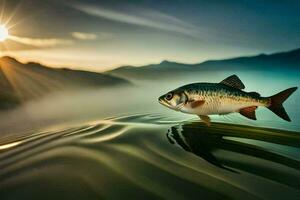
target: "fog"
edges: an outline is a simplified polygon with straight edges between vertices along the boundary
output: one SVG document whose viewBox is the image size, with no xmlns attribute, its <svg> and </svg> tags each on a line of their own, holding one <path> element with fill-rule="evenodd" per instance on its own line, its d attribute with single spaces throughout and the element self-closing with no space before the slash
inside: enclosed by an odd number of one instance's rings
<svg viewBox="0 0 300 200">
<path fill-rule="evenodd" d="M 1 137 L 5 137 L 11 134 L 23 134 L 27 132 L 34 131 L 60 125 L 70 125 L 86 123 L 111 117 L 118 117 L 136 114 L 158 114 L 178 120 L 185 120 L 190 119 L 197 120 L 197 116 L 183 114 L 168 109 L 160 105 L 157 100 L 159 96 L 182 85 L 194 82 L 219 82 L 233 73 L 227 72 L 220 72 L 216 73 L 205 73 L 194 75 L 187 75 L 166 80 L 156 81 L 134 81 L 134 86 L 112 87 L 108 87 L 100 89 L 82 89 L 52 93 L 37 100 L 27 102 L 15 109 L 10 111 L 2 111 L 0 114 L 0 123 Z M 299 86 L 299 72 L 286 74 L 265 72 L 244 72 L 235 72 L 244 83 L 246 87 L 245 91 L 257 91 L 263 96 L 269 96 L 290 87 Z M 258 121 L 251 121 L 242 117 L 237 114 L 233 114 L 229 117 L 219 116 L 212 116 L 213 120 L 234 123 L 240 123 L 250 125 L 270 126 L 280 128 L 299 129 L 299 104 L 297 100 L 300 96 L 298 90 L 286 103 L 285 106 L 293 122 L 292 123 L 284 122 L 265 108 L 258 109 L 257 114 Z"/>
</svg>

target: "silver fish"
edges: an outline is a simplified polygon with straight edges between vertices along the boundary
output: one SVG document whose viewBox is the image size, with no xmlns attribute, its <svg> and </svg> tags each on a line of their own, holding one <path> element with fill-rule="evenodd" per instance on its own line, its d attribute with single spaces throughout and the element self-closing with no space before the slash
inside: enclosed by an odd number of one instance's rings
<svg viewBox="0 0 300 200">
<path fill-rule="evenodd" d="M 205 122 L 208 126 L 212 123 L 208 115 L 218 114 L 223 115 L 237 112 L 246 117 L 253 120 L 256 120 L 255 110 L 256 110 L 258 106 L 263 106 L 269 109 L 281 118 L 287 121 L 291 121 L 282 104 L 291 94 L 297 90 L 297 87 L 292 87 L 270 97 L 262 97 L 258 92 L 248 92 L 242 91 L 245 87 L 241 80 L 236 75 L 232 75 L 219 83 L 194 83 L 182 86 L 163 95 L 158 99 L 159 103 L 171 109 L 185 113 L 198 115 L 204 123 Z"/>
</svg>

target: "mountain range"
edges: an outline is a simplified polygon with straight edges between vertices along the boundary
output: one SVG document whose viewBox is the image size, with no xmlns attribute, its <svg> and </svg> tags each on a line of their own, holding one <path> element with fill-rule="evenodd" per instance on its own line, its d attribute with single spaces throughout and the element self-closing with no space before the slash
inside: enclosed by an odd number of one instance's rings
<svg viewBox="0 0 300 200">
<path fill-rule="evenodd" d="M 131 83 L 125 79 L 106 74 L 77 70 L 52 68 L 36 63 L 31 62 L 24 64 L 11 57 L 5 57 L 0 58 L 0 109 L 4 109 L 14 107 L 22 102 L 29 100 L 40 98 L 40 97 L 55 91 L 71 90 L 75 90 L 83 88 L 100 87 L 98 88 L 109 87 L 119 85 L 127 85 Z"/>
<path fill-rule="evenodd" d="M 227 70 L 234 73 L 237 70 L 254 70 L 258 71 L 275 70 L 283 71 L 287 69 L 294 70 L 300 70 L 300 49 L 296 49 L 291 51 L 271 54 L 262 54 L 255 56 L 241 57 L 219 60 L 211 60 L 196 64 L 186 64 L 167 61 L 165 60 L 158 64 L 152 64 L 138 67 L 130 66 L 125 66 L 102 73 L 92 72 L 62 68 L 61 69 L 44 66 L 38 63 L 31 62 L 27 63 L 22 63 L 11 57 L 4 57 L 0 58 L 0 110 L 14 107 L 25 101 L 35 99 L 55 91 L 72 90 L 83 88 L 99 87 L 99 88 L 124 85 L 129 85 L 136 80 L 153 80 L 174 79 L 183 75 L 200 73 L 204 71 L 210 71 Z"/>
<path fill-rule="evenodd" d="M 287 69 L 300 70 L 300 48 L 290 51 L 271 54 L 262 54 L 254 56 L 244 57 L 230 58 L 232 59 L 214 60 L 206 61 L 201 63 L 193 64 L 187 64 L 172 62 L 165 60 L 158 64 L 152 64 L 144 66 L 137 67 L 131 66 L 126 66 L 122 67 L 106 72 L 107 74 L 124 78 L 129 79 L 138 79 L 136 80 L 145 79 L 159 79 L 172 78 L 183 75 L 183 74 L 200 73 L 204 71 L 208 71 L 221 70 L 225 71 L 248 70 L 255 70 L 259 71 L 272 70 L 282 71 Z"/>
</svg>

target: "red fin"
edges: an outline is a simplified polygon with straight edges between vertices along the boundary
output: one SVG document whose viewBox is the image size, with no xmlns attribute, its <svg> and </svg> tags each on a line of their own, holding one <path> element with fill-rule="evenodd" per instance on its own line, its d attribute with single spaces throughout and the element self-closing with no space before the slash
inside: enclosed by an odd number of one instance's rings
<svg viewBox="0 0 300 200">
<path fill-rule="evenodd" d="M 203 100 L 197 100 L 199 101 L 194 101 L 190 102 L 191 108 L 195 108 L 200 106 L 204 104 L 206 102 Z"/>
<path fill-rule="evenodd" d="M 271 104 L 268 108 L 278 116 L 287 121 L 291 121 L 282 104 L 291 94 L 297 90 L 297 87 L 293 87 L 285 90 L 277 94 L 270 97 L 271 99 Z"/>
<path fill-rule="evenodd" d="M 211 124 L 211 121 L 209 116 L 203 115 L 199 115 L 200 119 L 208 126 L 212 125 Z"/>
<path fill-rule="evenodd" d="M 240 110 L 239 113 L 244 116 L 250 119 L 255 120 L 256 120 L 255 109 L 256 111 L 257 106 L 250 106 L 252 107 L 247 107 Z"/>
</svg>

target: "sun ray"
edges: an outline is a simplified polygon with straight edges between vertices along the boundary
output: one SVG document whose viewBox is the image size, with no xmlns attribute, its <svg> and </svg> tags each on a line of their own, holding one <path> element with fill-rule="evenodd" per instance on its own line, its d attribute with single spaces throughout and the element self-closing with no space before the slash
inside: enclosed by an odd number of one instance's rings
<svg viewBox="0 0 300 200">
<path fill-rule="evenodd" d="M 2 7 L 0 13 L 0 22 L 1 24 L 3 19 L 4 13 L 4 12 L 6 5 L 6 0 L 3 0 L 3 3 L 1 5 Z"/>
<path fill-rule="evenodd" d="M 22 24 L 23 22 L 31 18 L 33 18 L 43 12 L 41 11 L 36 11 L 32 12 L 29 16 L 28 14 L 26 17 L 24 17 L 21 19 L 13 23 L 11 23 L 6 27 L 9 29 L 11 29 L 18 25 Z"/>
<path fill-rule="evenodd" d="M 55 87 L 57 89 L 61 88 L 63 86 L 61 85 L 51 78 L 47 77 L 49 76 L 44 75 L 41 73 L 36 72 L 31 70 L 27 70 L 20 67 L 16 67 L 16 69 L 14 69 L 24 77 L 28 77 L 28 79 L 30 79 L 34 81 L 40 83 L 38 84 L 44 88 L 48 88 L 49 89 Z"/>
<path fill-rule="evenodd" d="M 7 28 L 8 30 L 13 28 L 17 25 L 21 24 L 22 23 L 30 18 L 32 18 L 37 15 L 37 14 L 43 12 L 41 11 L 37 11 L 28 15 L 17 21 L 13 23 L 12 22 L 11 20 L 13 19 L 17 12 L 20 8 L 23 3 L 23 1 L 21 0 L 19 2 L 15 7 L 9 18 L 4 22 L 4 13 L 6 5 L 6 0 L 2 0 L 0 15 L 0 24 L 4 24 Z"/>
<path fill-rule="evenodd" d="M 13 88 L 16 92 L 19 99 L 22 101 L 26 100 L 28 97 L 33 98 L 34 98 L 38 97 L 41 93 L 41 91 L 36 88 L 33 83 L 30 79 L 32 79 L 30 77 L 26 76 L 24 72 L 27 69 L 21 69 L 19 66 L 15 65 L 11 65 L 10 63 L 6 63 L 6 64 L 2 66 L 2 70 L 5 76 Z"/>
<path fill-rule="evenodd" d="M 59 81 L 59 77 L 49 77 L 42 72 L 40 72 L 38 67 L 33 66 L 29 67 L 24 67 L 21 63 L 21 65 L 10 60 L 5 61 L 2 60 L 3 63 L 1 68 L 4 75 L 7 79 L 13 89 L 16 93 L 17 96 L 20 101 L 25 101 L 29 99 L 36 99 L 44 95 L 48 91 L 54 90 L 57 91 L 63 87 L 62 83 Z"/>
<path fill-rule="evenodd" d="M 14 9 L 11 13 L 11 14 L 5 22 L 4 25 L 7 26 L 9 24 L 16 14 L 21 6 L 21 5 L 23 2 L 24 1 L 20 0 L 17 5 L 16 5 Z"/>
<path fill-rule="evenodd" d="M 26 17 L 21 19 L 22 20 L 19 20 L 14 23 L 10 23 L 10 25 L 7 25 L 7 28 L 10 29 L 14 28 L 16 26 L 22 24 L 22 23 L 30 18 L 34 17 L 35 16 L 37 15 L 35 14 L 31 14 L 33 15 L 27 16 Z"/>
<path fill-rule="evenodd" d="M 16 97 L 17 95 L 18 99 L 23 100 L 23 97 L 20 87 L 19 87 L 17 79 L 14 77 L 16 77 L 13 70 L 10 69 L 12 68 L 5 66 L 7 65 L 1 65 L 1 68 L 4 75 L 12 87 L 15 92 L 16 92 Z"/>
</svg>

